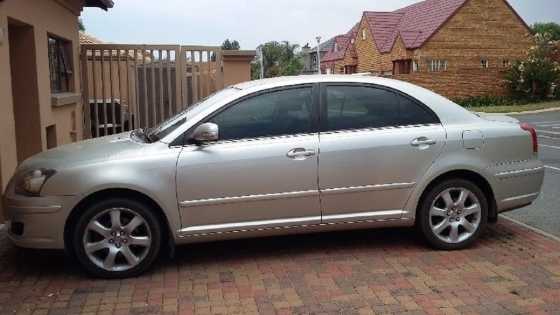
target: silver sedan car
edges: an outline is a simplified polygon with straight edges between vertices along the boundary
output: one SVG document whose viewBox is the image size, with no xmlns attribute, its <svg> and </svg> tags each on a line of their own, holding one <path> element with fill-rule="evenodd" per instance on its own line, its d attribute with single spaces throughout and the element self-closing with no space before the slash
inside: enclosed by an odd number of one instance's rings
<svg viewBox="0 0 560 315">
<path fill-rule="evenodd" d="M 495 222 L 499 213 L 531 204 L 540 193 L 545 169 L 537 156 L 538 147 L 535 129 L 506 117 L 481 117 L 430 91 L 408 83 L 368 76 L 337 76 L 331 75 L 282 78 L 249 82 L 229 87 L 211 96 L 151 130 L 140 130 L 71 144 L 41 153 L 23 162 L 8 186 L 3 199 L 10 237 L 18 247 L 64 249 L 76 257 L 85 270 L 97 276 L 110 278 L 135 276 L 147 270 L 167 245 L 272 235 L 383 227 L 416 227 L 432 247 L 447 250 L 461 249 L 473 244 L 489 222 Z"/>
</svg>

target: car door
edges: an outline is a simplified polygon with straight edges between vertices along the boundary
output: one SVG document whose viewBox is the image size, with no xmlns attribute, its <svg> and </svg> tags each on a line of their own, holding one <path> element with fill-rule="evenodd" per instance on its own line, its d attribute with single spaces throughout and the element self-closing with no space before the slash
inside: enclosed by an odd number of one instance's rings
<svg viewBox="0 0 560 315">
<path fill-rule="evenodd" d="M 403 214 L 403 208 L 415 185 L 436 158 L 443 148 L 446 136 L 445 131 L 436 115 L 426 106 L 399 92 L 372 85 L 346 84 L 322 84 L 319 179 L 322 207 L 323 222 L 389 219 L 400 218 Z"/>
<path fill-rule="evenodd" d="M 189 145 L 184 147 L 178 160 L 176 184 L 184 234 L 192 234 L 255 230 L 268 228 L 320 223 L 320 208 L 317 178 L 318 166 L 318 86 L 306 85 L 266 91 L 243 98 L 201 122 L 213 122 L 219 126 L 219 142 L 201 146 Z"/>
</svg>

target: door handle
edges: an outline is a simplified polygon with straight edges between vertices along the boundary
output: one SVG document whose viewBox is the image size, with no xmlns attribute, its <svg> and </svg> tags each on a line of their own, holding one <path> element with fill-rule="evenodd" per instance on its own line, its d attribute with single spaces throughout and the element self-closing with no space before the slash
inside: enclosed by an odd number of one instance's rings
<svg viewBox="0 0 560 315">
<path fill-rule="evenodd" d="M 437 142 L 434 140 L 424 137 L 419 137 L 421 138 L 414 139 L 411 143 L 411 145 L 416 147 L 425 146 L 431 146 L 436 144 Z"/>
<path fill-rule="evenodd" d="M 304 160 L 309 157 L 314 156 L 316 155 L 316 151 L 311 149 L 300 148 L 296 148 L 287 152 L 286 156 L 289 158 L 299 160 Z"/>
</svg>

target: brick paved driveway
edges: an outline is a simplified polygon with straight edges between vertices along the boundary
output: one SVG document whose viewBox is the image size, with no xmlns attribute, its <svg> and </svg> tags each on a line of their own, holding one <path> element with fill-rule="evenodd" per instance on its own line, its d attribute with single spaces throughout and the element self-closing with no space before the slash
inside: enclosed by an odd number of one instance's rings
<svg viewBox="0 0 560 315">
<path fill-rule="evenodd" d="M 560 243 L 503 220 L 490 229 L 474 249 L 457 252 L 437 252 L 426 248 L 413 231 L 405 229 L 350 232 L 194 245 L 180 248 L 174 260 L 164 260 L 149 274 L 141 278 L 119 281 L 96 280 L 87 277 L 68 259 L 59 253 L 25 251 L 13 249 L 4 234 L 0 234 L 0 314 L 46 314 L 99 313 L 114 314 L 193 313 L 334 314 L 403 313 L 411 314 L 462 313 L 504 314 L 535 313 L 560 313 Z"/>
</svg>

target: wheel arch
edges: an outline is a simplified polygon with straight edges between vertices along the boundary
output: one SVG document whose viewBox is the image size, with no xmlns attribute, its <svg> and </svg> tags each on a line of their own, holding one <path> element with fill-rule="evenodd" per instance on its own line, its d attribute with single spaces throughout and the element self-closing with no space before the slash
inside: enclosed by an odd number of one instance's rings
<svg viewBox="0 0 560 315">
<path fill-rule="evenodd" d="M 497 205 L 494 192 L 488 180 L 482 175 L 472 170 L 465 169 L 449 170 L 441 174 L 432 179 L 427 186 L 425 186 L 418 200 L 415 211 L 418 212 L 428 191 L 437 184 L 447 179 L 458 178 L 468 180 L 477 185 L 482 191 L 487 199 L 489 208 L 488 211 L 488 216 L 489 222 L 495 222 L 497 219 Z"/>
<path fill-rule="evenodd" d="M 64 242 L 66 250 L 71 251 L 73 246 L 69 246 L 69 239 L 73 230 L 72 230 L 82 211 L 94 203 L 98 200 L 117 197 L 122 198 L 127 198 L 133 200 L 140 201 L 150 206 L 160 221 L 163 230 L 168 233 L 162 233 L 162 245 L 164 246 L 172 237 L 170 223 L 163 209 L 154 199 L 143 193 L 136 190 L 124 188 L 108 188 L 90 193 L 76 204 L 72 209 L 69 214 L 64 225 Z"/>
</svg>

